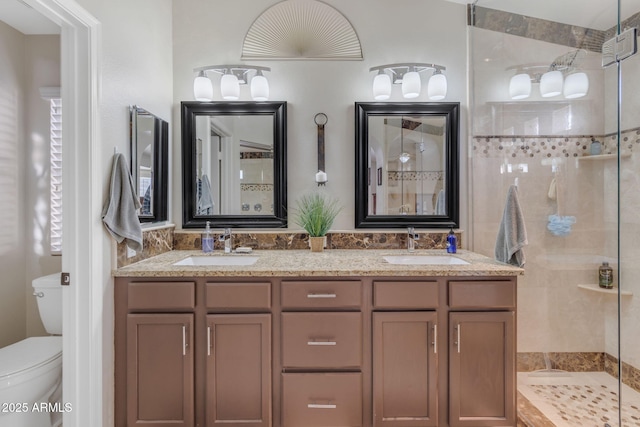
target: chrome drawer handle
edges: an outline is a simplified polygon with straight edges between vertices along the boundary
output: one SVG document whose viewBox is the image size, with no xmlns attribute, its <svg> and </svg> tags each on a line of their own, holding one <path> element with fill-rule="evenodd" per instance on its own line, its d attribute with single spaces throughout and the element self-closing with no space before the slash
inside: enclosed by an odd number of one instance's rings
<svg viewBox="0 0 640 427">
<path fill-rule="evenodd" d="M 184 324 L 182 327 L 183 349 L 183 356 L 187 355 L 186 354 L 188 344 L 187 342 L 186 331 L 186 327 Z"/>
<path fill-rule="evenodd" d="M 336 298 L 337 296 L 337 294 L 333 293 L 309 293 L 311 294 L 307 294 L 307 298 L 314 298 L 327 299 Z"/>
<path fill-rule="evenodd" d="M 211 328 L 209 325 L 207 328 L 207 353 L 209 357 L 211 354 Z"/>
<path fill-rule="evenodd" d="M 306 406 L 310 409 L 336 409 L 338 405 L 334 404 L 309 404 Z"/>
<path fill-rule="evenodd" d="M 433 344 L 434 354 L 437 354 L 437 336 L 438 332 L 437 328 L 437 324 L 434 324 L 433 327 Z"/>
<path fill-rule="evenodd" d="M 309 341 L 308 340 L 307 345 L 312 346 L 336 346 L 338 342 L 334 341 Z"/>
</svg>

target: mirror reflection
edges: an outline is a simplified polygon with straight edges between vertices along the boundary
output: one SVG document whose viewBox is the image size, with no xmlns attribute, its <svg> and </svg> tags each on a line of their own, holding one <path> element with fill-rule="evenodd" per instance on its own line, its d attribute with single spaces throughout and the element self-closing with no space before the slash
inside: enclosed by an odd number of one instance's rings
<svg viewBox="0 0 640 427">
<path fill-rule="evenodd" d="M 131 170 L 138 194 L 141 206 L 138 213 L 139 218 L 141 222 L 161 221 L 167 219 L 167 187 L 168 123 L 146 110 L 137 106 L 130 106 L 131 144 Z"/>
<path fill-rule="evenodd" d="M 182 102 L 183 171 L 183 227 L 203 227 L 208 220 L 213 225 L 228 227 L 286 227 L 286 102 Z"/>
<path fill-rule="evenodd" d="M 447 210 L 446 203 L 444 178 L 446 171 L 445 153 L 446 129 L 446 119 L 442 117 L 416 116 L 407 115 L 398 117 L 384 115 L 369 118 L 370 175 L 375 173 L 375 177 L 370 176 L 368 181 L 375 184 L 368 186 L 368 215 L 445 215 Z"/>
<path fill-rule="evenodd" d="M 255 215 L 274 214 L 274 203 L 273 118 L 268 116 L 235 115 L 229 116 L 212 115 L 196 117 L 196 190 L 195 196 L 196 216 L 223 215 Z"/>
<path fill-rule="evenodd" d="M 437 227 L 458 227 L 458 103 L 356 103 L 356 228 L 388 227 L 395 228 L 410 226 Z"/>
</svg>

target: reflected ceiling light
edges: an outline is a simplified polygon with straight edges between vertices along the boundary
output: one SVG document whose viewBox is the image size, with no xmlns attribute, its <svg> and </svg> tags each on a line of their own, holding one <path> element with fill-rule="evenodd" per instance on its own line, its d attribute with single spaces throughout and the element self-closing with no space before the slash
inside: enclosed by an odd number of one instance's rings
<svg viewBox="0 0 640 427">
<path fill-rule="evenodd" d="M 515 100 L 528 98 L 530 96 L 532 84 L 530 75 L 525 73 L 521 73 L 513 76 L 510 81 L 509 88 L 510 97 Z"/>
<path fill-rule="evenodd" d="M 569 52 L 556 58 L 550 65 L 542 64 L 528 64 L 509 67 L 507 70 L 515 70 L 515 75 L 510 78 L 509 87 L 509 94 L 512 99 L 516 100 L 528 98 L 531 93 L 532 83 L 539 84 L 540 96 L 544 98 L 554 97 L 563 94 L 566 99 L 576 99 L 586 95 L 589 87 L 588 74 L 577 70 L 577 63 L 587 55 L 586 50 L 578 49 Z"/>
<path fill-rule="evenodd" d="M 207 75 L 208 72 L 213 72 L 221 75 L 220 82 L 220 96 L 226 100 L 238 100 L 240 97 L 240 85 L 244 85 L 250 82 L 251 90 L 250 88 L 251 96 L 254 101 L 266 101 L 269 97 L 269 86 L 268 81 L 262 72 L 271 71 L 269 67 L 254 66 L 246 65 L 217 65 L 213 66 L 206 66 L 193 69 L 199 74 L 194 81 L 194 96 L 197 101 L 211 101 L 213 98 L 213 85 Z"/>
<path fill-rule="evenodd" d="M 556 70 L 552 70 L 545 73 L 541 76 L 539 90 L 540 88 L 540 95 L 545 98 L 552 97 L 562 94 L 563 82 L 563 76 L 561 71 Z"/>
<path fill-rule="evenodd" d="M 579 72 L 570 74 L 565 78 L 563 92 L 564 97 L 568 99 L 574 99 L 582 97 L 586 95 L 588 91 L 589 87 L 589 83 L 588 76 L 583 72 Z"/>
<path fill-rule="evenodd" d="M 447 88 L 447 84 L 446 77 L 442 73 L 446 68 L 442 65 L 418 63 L 399 63 L 373 67 L 369 70 L 379 72 L 374 79 L 373 84 L 373 91 L 374 99 L 379 100 L 388 100 L 391 94 L 391 82 L 402 85 L 403 98 L 410 99 L 419 97 L 421 92 L 421 73 L 428 71 L 434 71 L 428 82 L 428 95 L 430 100 L 441 100 L 446 96 Z"/>
</svg>

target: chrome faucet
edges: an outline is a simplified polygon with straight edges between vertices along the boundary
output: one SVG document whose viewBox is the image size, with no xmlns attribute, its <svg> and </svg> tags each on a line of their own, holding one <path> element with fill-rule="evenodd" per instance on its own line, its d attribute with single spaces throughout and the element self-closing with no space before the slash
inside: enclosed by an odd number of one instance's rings
<svg viewBox="0 0 640 427">
<path fill-rule="evenodd" d="M 224 242 L 224 252 L 227 253 L 231 253 L 233 248 L 233 240 L 232 229 L 230 228 L 225 228 L 222 235 L 220 235 L 219 240 L 219 241 Z"/>
<path fill-rule="evenodd" d="M 408 252 L 414 252 L 415 250 L 415 241 L 419 239 L 419 234 L 415 232 L 415 231 L 414 227 L 408 227 L 407 230 L 408 237 L 407 238 L 407 248 Z"/>
</svg>

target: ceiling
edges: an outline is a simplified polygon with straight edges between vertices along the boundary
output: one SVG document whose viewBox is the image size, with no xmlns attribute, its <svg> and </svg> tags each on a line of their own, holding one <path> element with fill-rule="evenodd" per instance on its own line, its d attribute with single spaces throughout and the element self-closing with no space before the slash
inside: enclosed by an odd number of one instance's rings
<svg viewBox="0 0 640 427">
<path fill-rule="evenodd" d="M 3 3 L 0 7 L 0 21 L 2 21 L 24 34 L 32 35 L 53 34 L 60 34 L 60 27 L 56 24 L 49 20 L 26 4 L 19 0 L 0 0 Z"/>
<path fill-rule="evenodd" d="M 501 10 L 518 14 L 579 26 L 601 30 L 606 30 L 615 26 L 617 17 L 617 0 L 477 0 L 477 6 Z M 24 34 L 60 34 L 59 26 L 45 18 L 21 0 L 3 0 L 0 9 L 0 19 Z M 621 15 L 624 19 L 640 11 L 640 0 L 621 0 L 622 8 Z M 471 3 L 471 0 L 445 0 L 451 2 L 463 4 Z"/>
<path fill-rule="evenodd" d="M 617 17 L 617 0 L 478 0 L 476 4 L 478 6 L 510 12 L 518 14 L 578 26 L 600 30 L 608 30 L 616 25 Z M 621 0 L 621 16 L 623 20 L 640 11 L 640 0 Z M 446 0 L 456 3 L 466 4 L 473 2 L 469 0 Z"/>
</svg>

